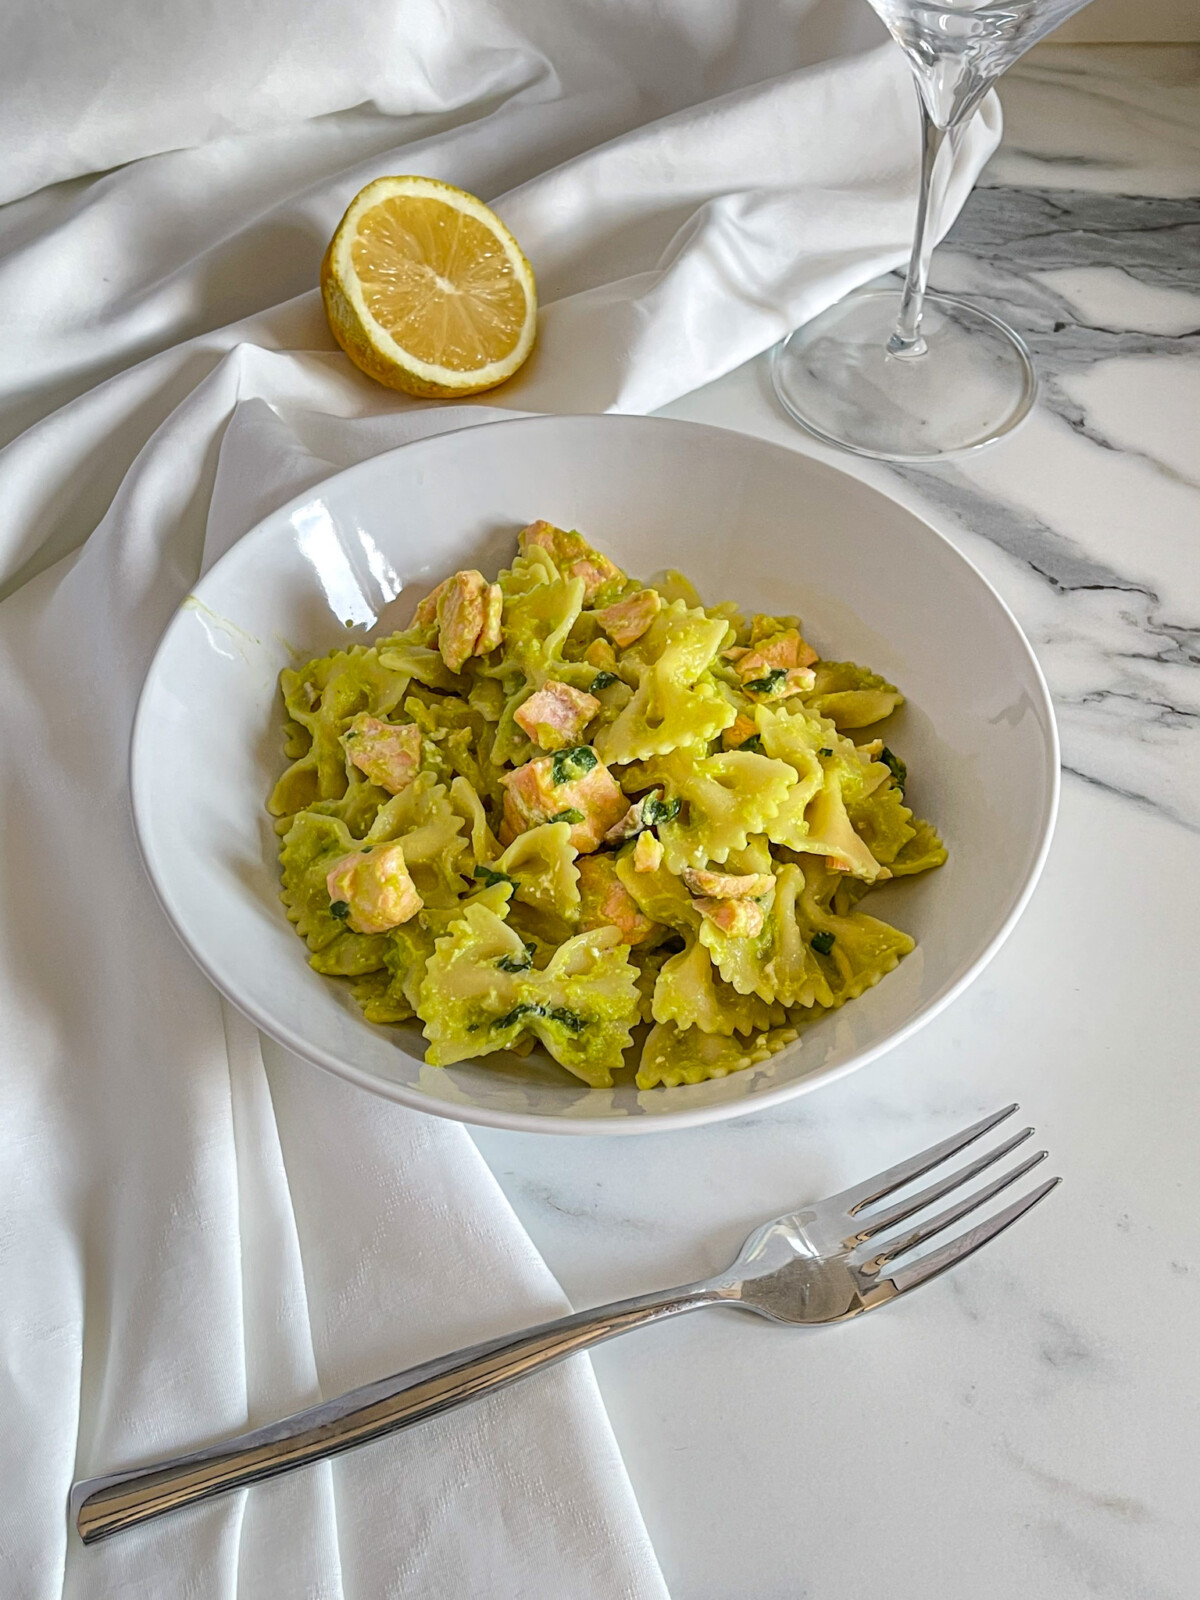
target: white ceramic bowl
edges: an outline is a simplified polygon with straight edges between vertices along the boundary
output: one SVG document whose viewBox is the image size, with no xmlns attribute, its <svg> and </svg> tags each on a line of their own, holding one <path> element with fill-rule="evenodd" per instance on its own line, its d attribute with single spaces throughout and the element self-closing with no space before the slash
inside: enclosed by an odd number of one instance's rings
<svg viewBox="0 0 1200 1600">
<path fill-rule="evenodd" d="M 1058 792 L 1058 745 L 1046 684 L 1016 621 L 980 574 L 937 532 L 870 487 L 791 451 L 738 433 L 667 420 L 594 416 L 511 420 L 429 438 L 345 471 L 264 520 L 205 576 L 166 631 L 146 681 L 132 738 L 131 775 L 135 823 L 146 867 L 168 917 L 200 967 L 242 1012 L 294 1052 L 371 1090 L 425 1111 L 509 1129 L 588 1133 L 660 1130 L 722 1119 L 787 1099 L 875 1058 L 926 1022 L 980 971 L 1015 923 L 1037 880 L 1051 836 Z M 869 908 L 915 935 L 919 948 L 873 990 L 805 1031 L 802 1042 L 757 1068 L 692 1088 L 588 1090 L 548 1062 L 428 1068 L 418 1027 L 382 1028 L 365 1023 L 344 983 L 315 975 L 278 899 L 276 839 L 263 802 L 282 766 L 276 677 L 296 647 L 307 656 L 405 624 L 418 594 L 463 565 L 492 573 L 511 558 L 516 530 L 537 517 L 582 531 L 636 576 L 678 566 L 709 600 L 735 599 L 748 611 L 799 612 L 814 643 L 832 659 L 859 659 L 901 686 L 909 698 L 887 735 L 910 765 L 909 803 L 938 823 L 951 853 L 943 870 L 877 890 Z"/>
</svg>

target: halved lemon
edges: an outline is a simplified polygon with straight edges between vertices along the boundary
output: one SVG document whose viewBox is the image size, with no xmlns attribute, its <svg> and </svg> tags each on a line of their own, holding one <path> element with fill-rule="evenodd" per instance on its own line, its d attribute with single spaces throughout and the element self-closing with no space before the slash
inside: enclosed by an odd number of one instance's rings
<svg viewBox="0 0 1200 1600">
<path fill-rule="evenodd" d="M 536 288 L 532 270 L 513 235 L 493 212 L 477 198 L 441 181 L 415 176 L 379 177 L 353 199 L 328 247 L 321 268 L 321 291 L 331 330 L 344 351 L 362 371 L 387 386 L 425 397 L 463 396 L 489 389 L 511 377 L 528 358 L 536 337 Z"/>
</svg>

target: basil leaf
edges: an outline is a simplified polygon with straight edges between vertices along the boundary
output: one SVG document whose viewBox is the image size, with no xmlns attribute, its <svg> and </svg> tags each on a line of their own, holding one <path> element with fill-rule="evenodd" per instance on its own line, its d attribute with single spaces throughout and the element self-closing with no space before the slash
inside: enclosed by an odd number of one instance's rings
<svg viewBox="0 0 1200 1600">
<path fill-rule="evenodd" d="M 580 1033 L 587 1025 L 586 1019 L 565 1007 L 558 1006 L 545 1009 L 544 1014 L 548 1020 L 554 1021 L 565 1027 L 572 1033 Z"/>
<path fill-rule="evenodd" d="M 895 782 L 903 793 L 907 779 L 907 770 L 905 762 L 885 746 L 882 750 L 879 758 L 889 769 Z"/>
<path fill-rule="evenodd" d="M 516 886 L 516 879 L 503 872 L 497 871 L 485 865 L 481 864 L 474 869 L 473 878 L 482 880 L 487 888 L 498 884 L 505 883 Z"/>
<path fill-rule="evenodd" d="M 350 908 L 348 902 L 341 900 L 331 901 L 330 912 L 332 916 L 339 920 L 344 920 L 348 917 Z"/>
<path fill-rule="evenodd" d="M 585 745 L 565 749 L 555 753 L 552 758 L 552 782 L 556 787 L 583 776 L 598 765 L 598 759 L 591 747 Z"/>
<path fill-rule="evenodd" d="M 607 670 L 602 670 L 596 676 L 591 685 L 591 693 L 596 694 L 601 690 L 610 686 L 618 680 L 617 675 Z"/>
<path fill-rule="evenodd" d="M 519 1003 L 508 1013 L 492 1022 L 491 1028 L 502 1030 L 511 1026 L 516 1022 L 529 1015 L 543 1015 L 544 1011 L 542 1006 L 532 1003 Z"/>
<path fill-rule="evenodd" d="M 773 694 L 776 689 L 787 677 L 787 668 L 775 668 L 761 678 L 747 682 L 743 687 L 749 691 L 764 694 Z"/>
<path fill-rule="evenodd" d="M 646 797 L 641 803 L 641 820 L 645 826 L 650 827 L 673 820 L 678 816 L 681 806 L 681 800 L 677 797 L 666 803 L 653 794 Z"/>
<path fill-rule="evenodd" d="M 812 948 L 822 955 L 828 956 L 831 952 L 835 942 L 835 935 L 826 931 L 815 933 L 811 941 Z"/>
</svg>

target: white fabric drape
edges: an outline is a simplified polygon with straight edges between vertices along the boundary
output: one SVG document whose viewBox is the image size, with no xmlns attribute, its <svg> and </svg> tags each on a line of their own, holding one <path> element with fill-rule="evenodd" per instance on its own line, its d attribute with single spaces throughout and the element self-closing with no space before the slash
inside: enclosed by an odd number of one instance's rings
<svg viewBox="0 0 1200 1600">
<path fill-rule="evenodd" d="M 867 8 L 752 0 L 419 3 L 212 4 L 200 11 L 126 1 L 54 12 L 17 3 L 0 23 L 0 145 L 11 202 L 0 215 L 0 586 L 0 1185 L 0 1588 L 6 1597 L 231 1596 L 662 1596 L 663 1585 L 586 1362 L 575 1362 L 496 1399 L 336 1462 L 84 1550 L 66 1526 L 70 1479 L 194 1446 L 438 1352 L 556 1312 L 564 1301 L 463 1129 L 378 1102 L 267 1045 L 212 992 L 172 938 L 141 875 L 128 825 L 125 762 L 132 709 L 156 639 L 200 570 L 266 511 L 334 470 L 427 432 L 511 410 L 648 410 L 714 378 L 829 301 L 904 257 L 912 212 L 917 147 L 911 89 L 894 46 L 847 55 L 865 42 Z M 421 407 L 367 383 L 332 346 L 312 284 L 322 246 L 353 192 L 373 175 L 408 169 L 446 178 L 496 200 L 536 267 L 545 304 L 538 355 L 514 384 L 468 408 Z M 999 132 L 992 102 L 962 145 L 945 221 L 956 211 Z"/>
</svg>

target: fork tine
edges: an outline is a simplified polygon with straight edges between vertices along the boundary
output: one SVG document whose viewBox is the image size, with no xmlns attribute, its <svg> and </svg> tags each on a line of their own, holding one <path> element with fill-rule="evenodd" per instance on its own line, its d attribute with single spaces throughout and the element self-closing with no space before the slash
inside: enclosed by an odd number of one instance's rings
<svg viewBox="0 0 1200 1600">
<path fill-rule="evenodd" d="M 1030 1171 L 1046 1157 L 1048 1152 L 1044 1150 L 1035 1153 L 1009 1171 L 1003 1173 L 984 1186 L 971 1192 L 955 1204 L 934 1215 L 917 1228 L 893 1240 L 882 1241 L 879 1253 L 862 1264 L 862 1270 L 873 1272 L 913 1250 L 956 1222 L 968 1215 Z"/>
<path fill-rule="evenodd" d="M 833 1197 L 836 1202 L 844 1202 L 846 1211 L 852 1215 L 897 1189 L 923 1175 L 988 1132 L 1017 1111 L 1019 1106 L 1013 1103 L 959 1133 Z"/>
<path fill-rule="evenodd" d="M 898 1295 L 905 1293 L 964 1260 L 988 1243 L 1048 1195 L 1063 1180 L 1056 1176 L 1046 1181 L 992 1217 L 963 1233 L 949 1243 L 893 1274 L 889 1281 Z"/>
<path fill-rule="evenodd" d="M 1027 1127 L 992 1150 L 986 1152 L 965 1166 L 890 1208 L 867 1218 L 855 1235 L 845 1241 L 847 1248 L 864 1241 L 894 1226 L 958 1189 L 1017 1148 L 1033 1134 L 1034 1128 Z"/>
</svg>

